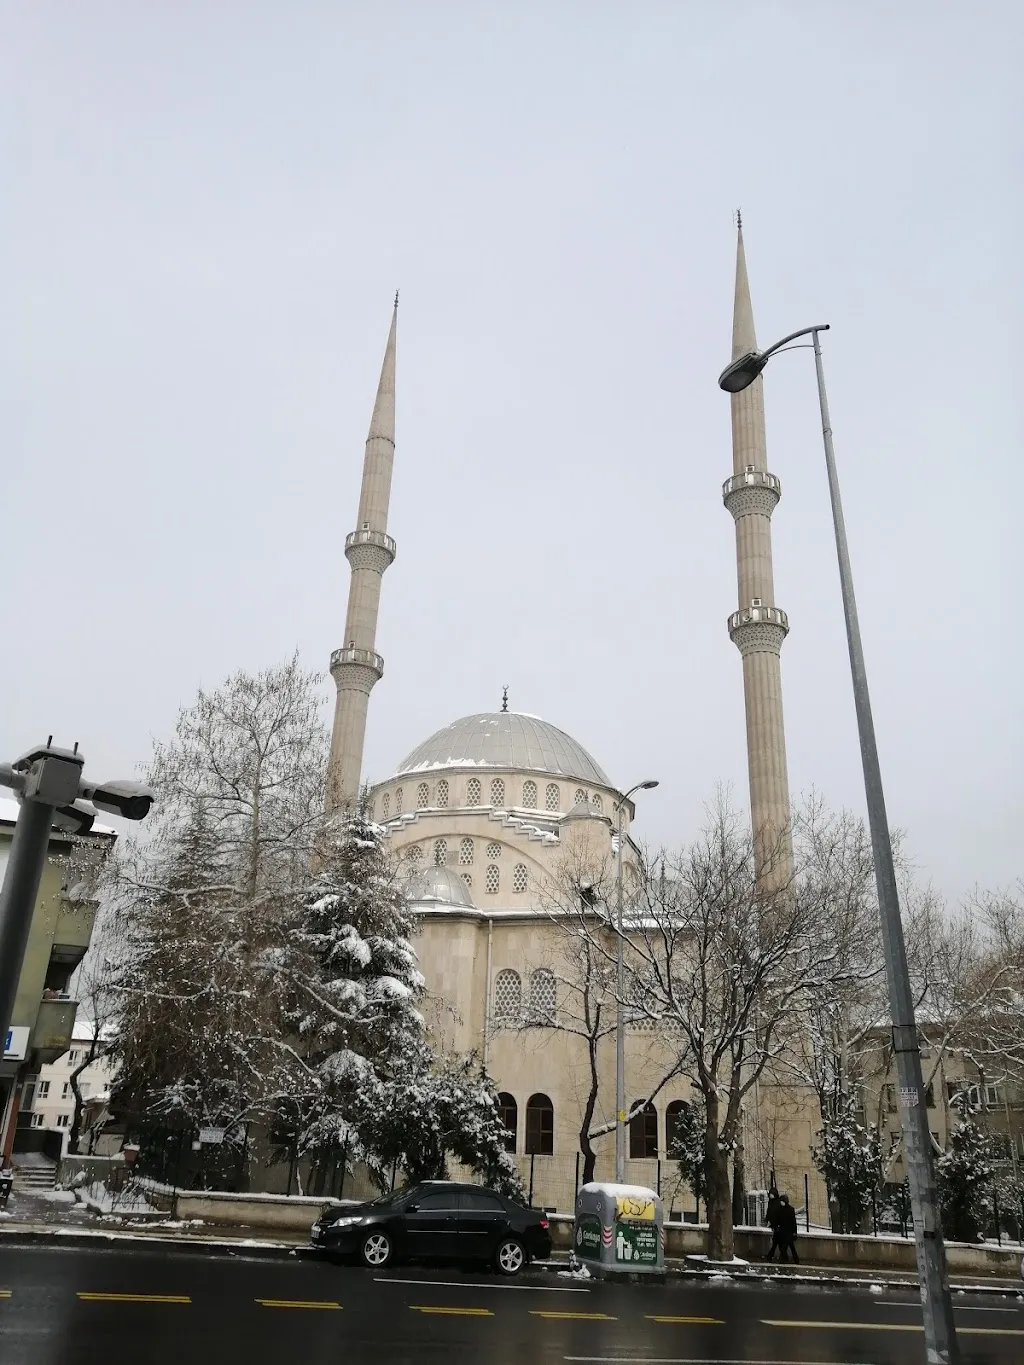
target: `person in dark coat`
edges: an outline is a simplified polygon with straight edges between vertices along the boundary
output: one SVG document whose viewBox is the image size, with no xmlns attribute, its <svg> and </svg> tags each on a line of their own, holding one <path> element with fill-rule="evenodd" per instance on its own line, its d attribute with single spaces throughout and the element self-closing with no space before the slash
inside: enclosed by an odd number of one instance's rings
<svg viewBox="0 0 1024 1365">
<path fill-rule="evenodd" d="M 790 1203 L 787 1195 L 781 1195 L 778 1217 L 778 1227 L 776 1235 L 780 1250 L 780 1262 L 786 1260 L 787 1251 L 791 1253 L 793 1262 L 799 1265 L 799 1259 L 795 1245 L 798 1229 L 796 1211 Z"/>
<path fill-rule="evenodd" d="M 772 1232 L 772 1243 L 766 1257 L 767 1261 L 772 1261 L 776 1250 L 779 1250 L 781 1259 L 781 1245 L 779 1237 L 779 1220 L 781 1204 L 777 1191 L 773 1189 L 769 1196 L 766 1213 L 766 1221 Z"/>
</svg>

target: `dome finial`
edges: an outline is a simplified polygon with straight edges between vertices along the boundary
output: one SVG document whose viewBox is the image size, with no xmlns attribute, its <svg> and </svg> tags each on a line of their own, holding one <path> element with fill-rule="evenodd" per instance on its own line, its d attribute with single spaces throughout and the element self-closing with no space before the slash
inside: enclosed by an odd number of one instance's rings
<svg viewBox="0 0 1024 1365">
<path fill-rule="evenodd" d="M 506 714 L 508 710 L 508 687 L 506 684 L 503 689 L 501 712 Z"/>
</svg>

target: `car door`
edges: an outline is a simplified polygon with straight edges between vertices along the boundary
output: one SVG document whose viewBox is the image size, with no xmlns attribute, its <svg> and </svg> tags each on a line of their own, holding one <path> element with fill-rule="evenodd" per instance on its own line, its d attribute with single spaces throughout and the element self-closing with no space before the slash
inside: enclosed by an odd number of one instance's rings
<svg viewBox="0 0 1024 1365">
<path fill-rule="evenodd" d="M 456 1256 L 456 1220 L 458 1212 L 458 1190 L 453 1188 L 426 1192 L 416 1197 L 407 1208 L 402 1219 L 407 1255 L 420 1259 L 437 1259 L 450 1258 Z"/>
<path fill-rule="evenodd" d="M 497 1196 L 485 1190 L 463 1189 L 460 1193 L 458 1220 L 458 1259 L 489 1260 L 494 1255 L 498 1242 L 508 1225 L 508 1215 L 505 1206 Z"/>
</svg>

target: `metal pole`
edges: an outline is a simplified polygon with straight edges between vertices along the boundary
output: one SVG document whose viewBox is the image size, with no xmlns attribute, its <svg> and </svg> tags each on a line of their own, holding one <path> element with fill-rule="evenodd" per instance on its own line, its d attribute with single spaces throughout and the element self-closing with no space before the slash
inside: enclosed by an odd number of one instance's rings
<svg viewBox="0 0 1024 1365">
<path fill-rule="evenodd" d="M 623 997 L 624 993 L 623 904 L 623 824 L 622 811 L 624 798 L 619 801 L 617 816 L 616 885 L 617 919 L 617 987 L 616 1028 L 616 1104 L 615 1159 L 616 1181 L 621 1184 L 625 1182 L 626 1171 L 625 1158 L 625 1130 L 626 1108 L 625 1104 L 624 1047 L 625 1026 Z"/>
<path fill-rule="evenodd" d="M 21 805 L 10 850 L 0 898 L 0 1037 L 5 1039 L 10 1028 L 22 964 L 28 941 L 33 913 L 46 860 L 54 806 L 26 798 Z"/>
<path fill-rule="evenodd" d="M 805 1231 L 808 1235 L 810 1231 L 810 1218 L 809 1179 L 808 1175 L 805 1171 L 804 1176 L 805 1212 Z"/>
<path fill-rule="evenodd" d="M 921 1061 L 885 804 L 831 431 L 818 330 L 812 332 L 825 455 L 833 517 L 876 880 L 893 1029 L 893 1043 L 899 1079 L 902 1125 L 913 1214 L 917 1262 L 921 1287 L 927 1365 L 958 1365 L 960 1358 L 954 1324 L 945 1251 L 938 1211 L 934 1165 L 926 1111 Z"/>
</svg>

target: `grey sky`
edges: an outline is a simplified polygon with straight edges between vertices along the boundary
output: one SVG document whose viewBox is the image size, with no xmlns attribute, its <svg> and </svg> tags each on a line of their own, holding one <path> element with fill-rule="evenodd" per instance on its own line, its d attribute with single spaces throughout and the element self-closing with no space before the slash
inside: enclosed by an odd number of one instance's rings
<svg viewBox="0 0 1024 1365">
<path fill-rule="evenodd" d="M 378 642 L 387 670 L 371 699 L 366 771 L 381 778 L 423 737 L 462 713 L 497 708 L 506 681 L 514 708 L 540 714 L 584 742 L 617 783 L 657 776 L 637 830 L 655 843 L 687 838 L 719 779 L 747 797 L 740 662 L 724 624 L 735 603 L 734 529 L 719 494 L 730 467 L 728 400 L 714 383 L 729 354 L 735 206 L 742 206 L 759 340 L 828 320 L 826 368 L 891 820 L 907 829 L 917 863 L 950 895 L 1021 874 L 1022 782 L 1019 459 L 1021 452 L 1021 8 L 1017 3 L 545 3 L 161 3 L 6 6 L 0 28 L 0 101 L 4 130 L 4 357 L 0 369 L 7 579 L 0 757 L 47 736 L 81 741 L 96 777 L 131 773 L 199 686 L 300 653 L 321 668 L 340 639 L 349 578 L 342 538 L 354 525 L 362 452 L 394 289 L 400 286 L 397 455 L 390 525 L 399 556 L 385 578 Z M 783 666 L 791 783 L 861 809 L 863 797 L 809 352 L 777 359 L 765 378 L 770 466 L 784 484 L 774 526 L 777 600 L 791 615 Z"/>
</svg>

